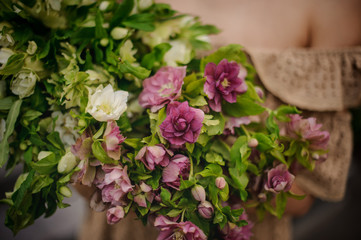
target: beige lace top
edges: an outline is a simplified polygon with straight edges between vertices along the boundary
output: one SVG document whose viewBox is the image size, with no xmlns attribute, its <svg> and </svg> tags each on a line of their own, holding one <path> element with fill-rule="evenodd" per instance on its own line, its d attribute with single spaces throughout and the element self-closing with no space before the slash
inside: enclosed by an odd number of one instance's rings
<svg viewBox="0 0 361 240">
<path fill-rule="evenodd" d="M 343 199 L 348 171 L 351 159 L 352 145 L 352 133 L 350 125 L 351 117 L 346 108 L 359 106 L 361 102 L 361 47 L 354 48 L 328 51 L 324 50 L 318 50 L 296 49 L 283 51 L 257 50 L 249 49 L 248 51 L 259 75 L 261 81 L 269 93 L 267 97 L 267 104 L 277 106 L 283 102 L 294 105 L 303 110 L 305 115 L 316 117 L 330 133 L 329 156 L 327 160 L 321 164 L 317 165 L 314 172 L 305 172 L 297 175 L 296 180 L 299 186 L 317 198 L 329 201 L 337 201 Z M 156 229 L 149 227 L 142 227 L 140 223 L 134 221 L 134 215 L 129 216 L 116 225 L 111 226 L 107 225 L 105 214 L 90 212 L 81 233 L 80 239 L 115 239 L 119 240 L 144 239 L 155 239 L 157 235 Z M 268 215 L 262 223 L 256 223 L 254 230 L 255 234 L 254 239 L 265 240 L 287 240 L 291 239 L 291 218 L 287 216 L 280 220 Z"/>
</svg>

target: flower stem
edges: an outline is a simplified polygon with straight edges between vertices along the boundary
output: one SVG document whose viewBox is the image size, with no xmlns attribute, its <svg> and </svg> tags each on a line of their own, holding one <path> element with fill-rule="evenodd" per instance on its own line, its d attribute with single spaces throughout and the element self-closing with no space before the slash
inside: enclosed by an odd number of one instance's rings
<svg viewBox="0 0 361 240">
<path fill-rule="evenodd" d="M 248 131 L 244 126 L 245 125 L 241 125 L 242 130 L 243 130 L 246 135 L 249 140 L 251 137 Z"/>
</svg>

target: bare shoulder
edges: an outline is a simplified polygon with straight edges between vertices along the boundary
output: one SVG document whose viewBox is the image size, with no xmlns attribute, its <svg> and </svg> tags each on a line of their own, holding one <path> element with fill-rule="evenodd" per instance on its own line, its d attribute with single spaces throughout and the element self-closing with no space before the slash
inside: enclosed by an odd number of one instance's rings
<svg viewBox="0 0 361 240">
<path fill-rule="evenodd" d="M 311 47 L 323 47 L 327 48 L 342 47 L 361 45 L 361 0 L 318 0 L 313 2 L 311 18 Z"/>
</svg>

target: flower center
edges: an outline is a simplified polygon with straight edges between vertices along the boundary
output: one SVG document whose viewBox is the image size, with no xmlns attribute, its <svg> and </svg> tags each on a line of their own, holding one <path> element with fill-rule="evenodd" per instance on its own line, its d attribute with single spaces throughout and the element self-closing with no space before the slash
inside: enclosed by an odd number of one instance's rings
<svg viewBox="0 0 361 240">
<path fill-rule="evenodd" d="M 226 88 L 230 86 L 230 83 L 227 78 L 224 78 L 222 82 L 221 81 L 221 85 L 224 87 L 222 88 Z"/>
<path fill-rule="evenodd" d="M 184 234 L 179 231 L 178 231 L 174 233 L 172 237 L 172 240 L 183 240 L 184 238 Z"/>
<path fill-rule="evenodd" d="M 181 118 L 177 120 L 175 124 L 175 129 L 178 131 L 182 131 L 186 130 L 187 126 L 188 126 L 187 121 L 183 118 Z"/>
<path fill-rule="evenodd" d="M 162 97 L 168 97 L 172 94 L 174 90 L 174 86 L 173 83 L 168 83 L 164 85 L 158 90 L 159 95 Z"/>
<path fill-rule="evenodd" d="M 111 114 L 112 110 L 112 106 L 111 108 L 110 104 L 105 103 L 103 104 L 102 104 L 97 107 L 99 109 L 97 110 L 102 110 L 103 112 L 107 114 Z"/>
</svg>

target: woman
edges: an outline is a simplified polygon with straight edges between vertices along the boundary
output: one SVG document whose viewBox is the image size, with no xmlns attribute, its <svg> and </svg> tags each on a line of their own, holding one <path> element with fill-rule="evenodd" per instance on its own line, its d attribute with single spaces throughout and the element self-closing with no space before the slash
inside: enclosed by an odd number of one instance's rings
<svg viewBox="0 0 361 240">
<path fill-rule="evenodd" d="M 292 191 L 298 194 L 308 194 L 304 200 L 289 200 L 285 216 L 280 220 L 268 215 L 263 222 L 254 225 L 255 239 L 273 239 L 284 240 L 291 239 L 290 217 L 304 215 L 311 206 L 314 197 L 329 201 L 338 201 L 342 199 L 345 191 L 346 178 L 351 157 L 351 143 L 350 115 L 346 109 L 361 104 L 361 47 L 361 10 L 361 1 L 353 0 L 292 0 L 223 0 L 164 0 L 181 12 L 190 13 L 200 17 L 204 23 L 214 24 L 223 31 L 218 35 L 211 38 L 215 47 L 232 43 L 242 44 L 249 53 L 264 86 L 270 92 L 267 104 L 276 106 L 283 102 L 300 107 L 308 115 L 316 117 L 331 134 L 329 157 L 327 161 L 317 166 L 313 173 L 300 173 L 296 178 Z M 91 213 L 82 231 L 81 239 L 154 239 L 157 234 L 152 227 L 143 228 L 139 222 L 131 220 L 135 217 L 130 216 L 116 225 L 108 227 L 104 214 Z"/>
</svg>

